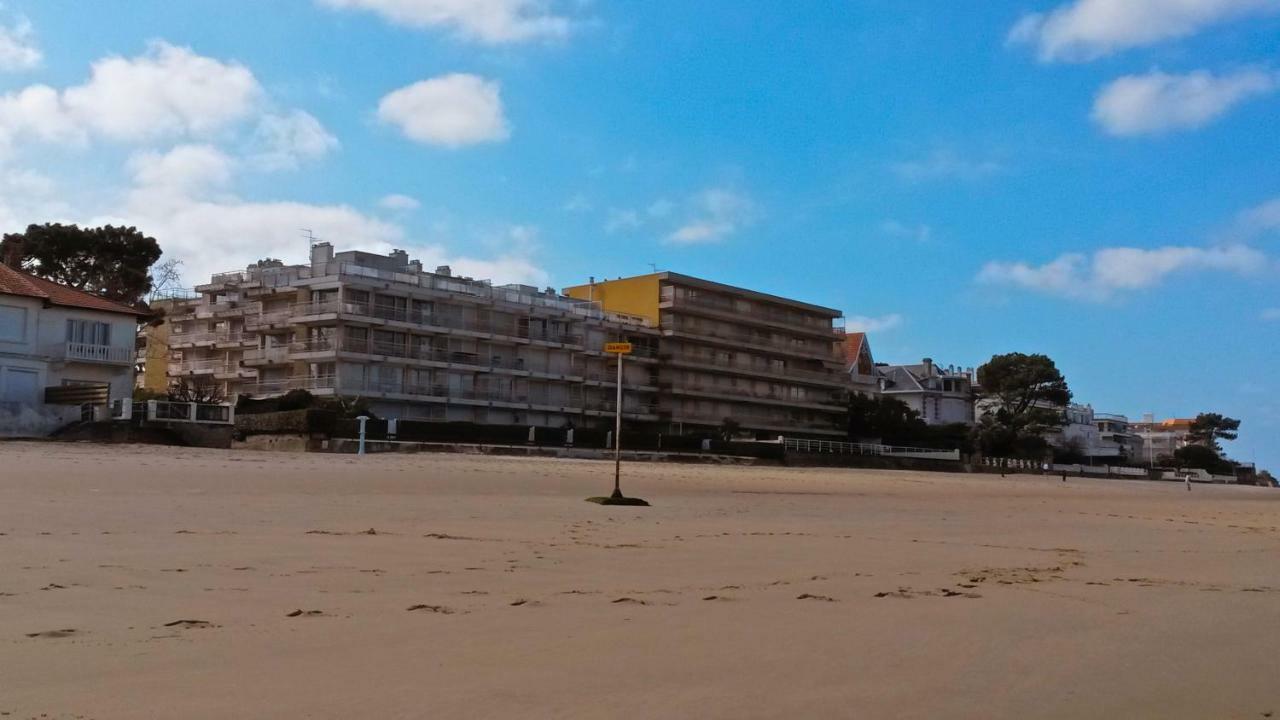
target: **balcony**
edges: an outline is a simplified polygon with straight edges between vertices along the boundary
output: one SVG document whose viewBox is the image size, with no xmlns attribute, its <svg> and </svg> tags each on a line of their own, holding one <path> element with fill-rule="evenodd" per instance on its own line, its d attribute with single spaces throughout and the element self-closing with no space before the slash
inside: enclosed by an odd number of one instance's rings
<svg viewBox="0 0 1280 720">
<path fill-rule="evenodd" d="M 667 333 L 688 336 L 705 342 L 773 354 L 777 354 L 836 361 L 834 335 L 830 343 L 813 340 L 801 343 L 793 342 L 794 338 L 785 335 L 744 332 L 703 323 L 693 323 L 677 318 L 670 323 L 665 320 Z"/>
<path fill-rule="evenodd" d="M 679 309 L 699 308 L 735 318 L 742 323 L 765 322 L 780 325 L 791 330 L 820 334 L 830 334 L 833 328 L 831 319 L 817 314 L 768 306 L 756 301 L 738 300 L 706 294 L 691 296 L 687 294 L 677 294 L 671 286 L 662 288 L 660 295 L 660 303 Z"/>
<path fill-rule="evenodd" d="M 485 319 L 448 313 L 428 313 L 402 307 L 373 303 L 348 302 L 332 300 L 316 303 L 301 303 L 293 306 L 293 312 L 297 318 L 320 318 L 325 315 L 338 314 L 405 323 L 426 327 L 442 328 L 535 341 L 581 346 L 585 338 L 580 332 L 544 330 L 532 325 L 521 327 L 518 320 L 527 316 L 516 316 L 503 320 Z"/>
<path fill-rule="evenodd" d="M 313 392 L 331 390 L 335 387 L 336 378 L 332 376 L 319 376 L 315 377 L 301 376 L 243 384 L 236 389 L 239 393 L 249 395 L 264 395 L 283 394 L 291 390 L 301 389 Z"/>
<path fill-rule="evenodd" d="M 811 370 L 789 367 L 781 367 L 767 363 L 757 363 L 738 360 L 728 363 L 717 362 L 715 358 L 686 353 L 667 353 L 662 354 L 663 359 L 668 360 L 671 364 L 719 373 L 724 373 L 755 377 L 761 377 L 790 382 L 805 382 L 844 387 L 848 379 L 845 374 L 834 370 L 827 371 Z"/>
<path fill-rule="evenodd" d="M 118 347 L 83 343 L 68 342 L 50 346 L 45 353 L 57 361 L 130 366 L 134 364 L 136 357 L 136 350 L 132 347 Z"/>
<path fill-rule="evenodd" d="M 245 365 L 260 365 L 283 364 L 289 362 L 289 347 L 281 346 L 269 348 L 253 348 L 245 351 L 242 358 Z"/>
<path fill-rule="evenodd" d="M 249 314 L 245 316 L 244 323 L 245 330 L 252 330 L 279 325 L 286 325 L 290 324 L 293 312 L 288 309 L 265 312 L 258 314 Z"/>
</svg>

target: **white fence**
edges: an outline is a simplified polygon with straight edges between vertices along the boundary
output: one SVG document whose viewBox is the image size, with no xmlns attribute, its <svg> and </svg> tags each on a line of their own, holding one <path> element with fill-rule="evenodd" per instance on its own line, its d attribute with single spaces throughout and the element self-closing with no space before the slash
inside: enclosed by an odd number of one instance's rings
<svg viewBox="0 0 1280 720">
<path fill-rule="evenodd" d="M 1148 471 L 1143 468 L 1104 465 L 1100 466 L 1077 464 L 1047 464 L 1039 461 L 1013 458 L 998 458 L 984 457 L 981 464 L 987 467 L 1047 472 L 1056 474 L 1067 473 L 1081 475 L 1142 477 L 1148 477 Z"/>
<path fill-rule="evenodd" d="M 787 451 L 813 453 L 855 455 L 868 455 L 888 457 L 960 461 L 960 450 L 944 450 L 865 443 L 858 443 L 790 438 L 783 438 L 784 449 Z"/>
</svg>

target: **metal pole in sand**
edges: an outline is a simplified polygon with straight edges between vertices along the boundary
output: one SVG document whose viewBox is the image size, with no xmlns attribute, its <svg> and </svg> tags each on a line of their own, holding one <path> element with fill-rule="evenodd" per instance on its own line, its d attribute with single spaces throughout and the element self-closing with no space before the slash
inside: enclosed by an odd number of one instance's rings
<svg viewBox="0 0 1280 720">
<path fill-rule="evenodd" d="M 614 479 L 614 488 L 612 494 L 607 497 L 595 497 L 587 498 L 588 501 L 604 505 L 624 505 L 647 506 L 647 502 L 641 499 L 624 497 L 620 488 L 621 440 L 621 427 L 623 396 L 623 356 L 633 351 L 632 343 L 626 342 L 616 343 L 606 343 L 604 350 L 607 353 L 616 355 L 618 365 L 617 369 L 616 392 L 615 423 L 613 442 L 615 466 Z"/>
<path fill-rule="evenodd" d="M 623 368 L 624 353 L 618 352 L 617 357 L 617 370 L 614 442 L 615 468 L 614 489 L 611 497 L 617 499 L 623 498 L 620 488 L 620 458 L 622 410 Z"/>
</svg>

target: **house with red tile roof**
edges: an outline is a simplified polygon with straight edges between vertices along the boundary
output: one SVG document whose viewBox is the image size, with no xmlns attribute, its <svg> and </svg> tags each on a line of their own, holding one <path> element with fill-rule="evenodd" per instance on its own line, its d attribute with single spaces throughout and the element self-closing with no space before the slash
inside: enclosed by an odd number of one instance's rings
<svg viewBox="0 0 1280 720">
<path fill-rule="evenodd" d="M 0 436 L 41 436 L 83 416 L 103 417 L 108 402 L 132 398 L 137 324 L 142 314 L 138 309 L 0 264 Z"/>
</svg>

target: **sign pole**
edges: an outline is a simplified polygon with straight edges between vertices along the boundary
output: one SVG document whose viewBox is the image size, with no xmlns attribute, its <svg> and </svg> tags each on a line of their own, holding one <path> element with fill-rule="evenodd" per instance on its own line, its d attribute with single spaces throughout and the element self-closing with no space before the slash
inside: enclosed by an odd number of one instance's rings
<svg viewBox="0 0 1280 720">
<path fill-rule="evenodd" d="M 618 505 L 649 506 L 647 502 L 638 498 L 628 498 L 623 495 L 620 488 L 621 438 L 624 374 L 623 370 L 624 356 L 632 352 L 633 346 L 628 342 L 606 343 L 604 351 L 617 357 L 615 416 L 615 424 L 613 436 L 614 448 L 614 486 L 612 494 L 607 497 L 595 497 L 587 498 L 588 501 L 604 505 Z"/>
<path fill-rule="evenodd" d="M 617 353 L 617 372 L 614 440 L 615 448 L 615 480 L 612 498 L 619 499 L 623 498 L 620 488 L 621 436 L 622 410 L 623 366 L 624 353 Z"/>
</svg>

